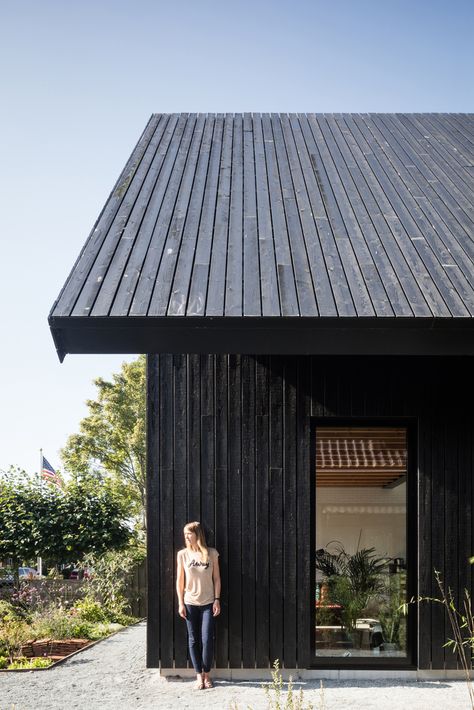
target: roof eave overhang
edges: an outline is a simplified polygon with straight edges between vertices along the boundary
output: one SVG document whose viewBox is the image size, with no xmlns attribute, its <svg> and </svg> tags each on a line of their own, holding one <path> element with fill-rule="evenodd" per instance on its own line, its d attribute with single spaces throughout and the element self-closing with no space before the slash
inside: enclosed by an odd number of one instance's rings
<svg viewBox="0 0 474 710">
<path fill-rule="evenodd" d="M 474 355 L 474 323 L 472 318 L 340 318 L 268 317 L 255 316 L 235 317 L 184 316 L 146 317 L 71 317 L 49 316 L 49 323 L 60 360 L 67 354 L 187 353 L 246 354 L 285 354 L 350 355 L 416 355 L 420 356 L 463 355 Z"/>
</svg>

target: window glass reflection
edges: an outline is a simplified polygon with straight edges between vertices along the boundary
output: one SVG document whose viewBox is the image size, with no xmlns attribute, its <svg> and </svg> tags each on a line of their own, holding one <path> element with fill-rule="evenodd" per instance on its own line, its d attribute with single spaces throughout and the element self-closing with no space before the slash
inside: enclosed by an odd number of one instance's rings
<svg viewBox="0 0 474 710">
<path fill-rule="evenodd" d="M 406 617 L 400 608 L 406 600 L 406 486 L 407 463 L 406 430 L 402 428 L 340 428 L 318 427 L 316 431 L 316 534 L 315 647 L 317 656 L 341 657 L 406 657 Z"/>
</svg>

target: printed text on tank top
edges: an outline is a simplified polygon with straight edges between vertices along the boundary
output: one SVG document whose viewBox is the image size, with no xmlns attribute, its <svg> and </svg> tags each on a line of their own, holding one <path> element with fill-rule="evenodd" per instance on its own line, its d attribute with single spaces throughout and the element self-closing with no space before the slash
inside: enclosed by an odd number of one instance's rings
<svg viewBox="0 0 474 710">
<path fill-rule="evenodd" d="M 200 566 L 206 568 L 204 569 L 208 569 L 209 565 L 209 561 L 207 562 L 197 561 L 193 559 L 188 565 L 188 567 L 198 567 Z"/>
</svg>

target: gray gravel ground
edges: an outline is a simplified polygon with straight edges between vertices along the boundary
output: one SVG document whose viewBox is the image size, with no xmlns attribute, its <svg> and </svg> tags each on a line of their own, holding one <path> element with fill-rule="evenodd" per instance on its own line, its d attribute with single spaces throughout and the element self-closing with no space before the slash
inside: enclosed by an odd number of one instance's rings
<svg viewBox="0 0 474 710">
<path fill-rule="evenodd" d="M 86 710 L 177 710 L 185 709 L 228 710 L 234 700 L 240 710 L 267 710 L 268 705 L 260 683 L 218 681 L 214 690 L 202 691 L 193 690 L 194 681 L 168 681 L 160 677 L 158 670 L 145 668 L 145 644 L 146 622 L 142 622 L 111 637 L 80 653 L 50 671 L 0 674 L 0 710 L 68 710 L 81 707 Z M 361 710 L 412 710 L 468 710 L 470 706 L 467 691 L 462 681 L 437 682 L 349 681 L 340 682 L 325 680 L 324 685 L 324 710 L 340 710 L 346 708 L 357 708 Z M 296 688 L 303 687 L 305 700 L 313 702 L 315 710 L 321 709 L 320 681 L 296 683 Z"/>
</svg>

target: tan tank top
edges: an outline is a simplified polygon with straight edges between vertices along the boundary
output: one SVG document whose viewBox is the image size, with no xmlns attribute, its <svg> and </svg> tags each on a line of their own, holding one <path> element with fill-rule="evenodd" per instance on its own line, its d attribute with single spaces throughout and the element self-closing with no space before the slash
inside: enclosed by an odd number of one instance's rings
<svg viewBox="0 0 474 710">
<path fill-rule="evenodd" d="M 213 548 L 208 548 L 208 563 L 202 561 L 201 553 L 192 551 L 186 548 L 178 552 L 178 557 L 183 565 L 185 577 L 184 603 L 194 605 L 201 606 L 213 603 L 215 597 L 214 592 L 213 573 L 214 563 L 217 558 L 219 553 Z"/>
</svg>

